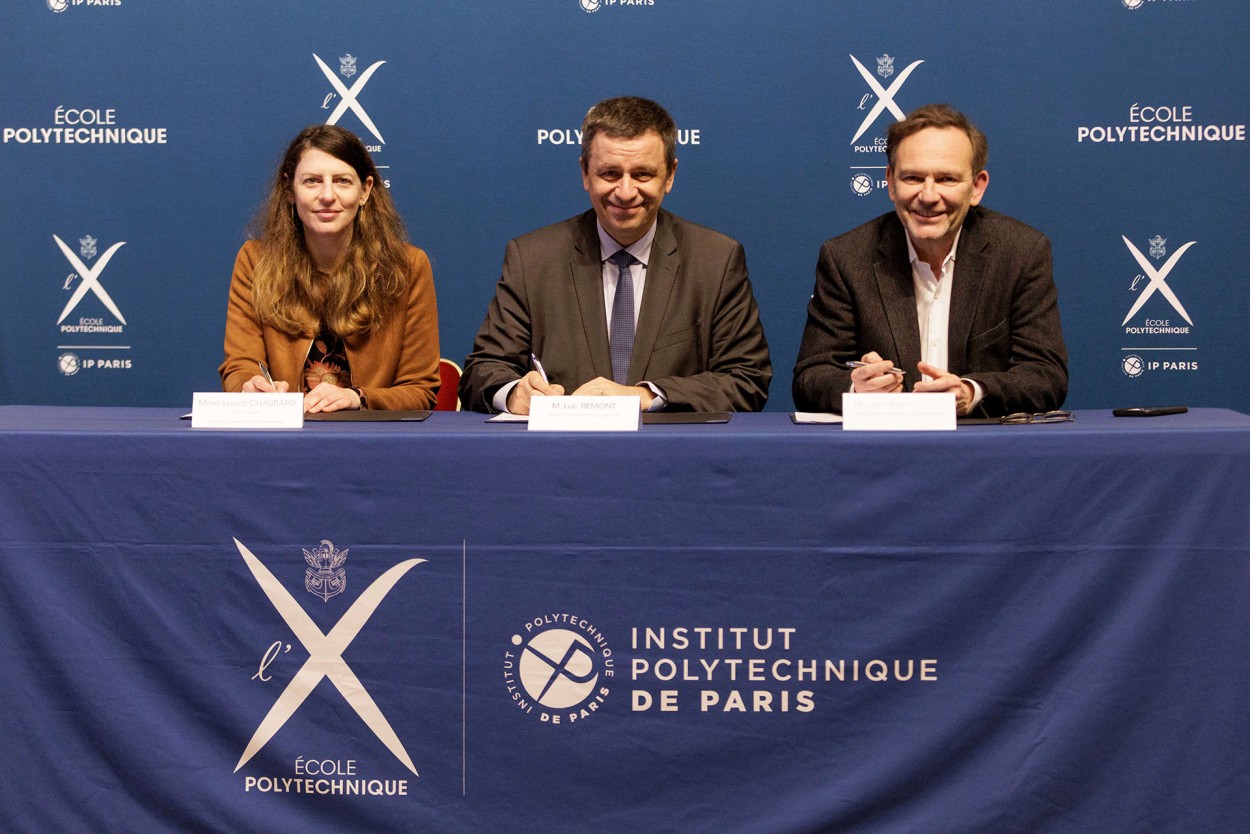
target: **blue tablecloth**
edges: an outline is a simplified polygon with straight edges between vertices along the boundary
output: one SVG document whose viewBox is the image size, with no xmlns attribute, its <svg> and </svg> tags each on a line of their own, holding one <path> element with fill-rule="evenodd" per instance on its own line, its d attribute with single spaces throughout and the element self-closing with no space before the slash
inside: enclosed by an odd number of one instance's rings
<svg viewBox="0 0 1250 834">
<path fill-rule="evenodd" d="M 195 431 L 172 410 L 0 407 L 0 676 L 8 696 L 0 717 L 1 813 L 9 830 L 186 831 L 1237 831 L 1250 819 L 1247 698 L 1250 687 L 1250 417 L 1217 408 L 1146 420 L 1079 411 L 1073 424 L 963 427 L 953 433 L 853 433 L 834 426 L 794 426 L 784 414 L 736 414 L 727 426 L 647 426 L 635 434 L 534 433 L 469 414 L 437 413 L 424 423 L 310 424 L 295 432 Z"/>
</svg>

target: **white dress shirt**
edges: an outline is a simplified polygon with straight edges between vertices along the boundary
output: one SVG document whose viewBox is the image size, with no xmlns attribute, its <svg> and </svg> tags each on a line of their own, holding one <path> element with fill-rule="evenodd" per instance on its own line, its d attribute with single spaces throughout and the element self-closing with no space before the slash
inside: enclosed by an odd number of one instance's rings
<svg viewBox="0 0 1250 834">
<path fill-rule="evenodd" d="M 919 257 L 908 234 L 907 239 L 908 252 L 914 285 L 922 362 L 947 370 L 949 362 L 949 327 L 950 307 L 955 277 L 955 263 L 959 239 L 962 233 L 961 227 L 957 232 L 948 254 L 941 263 L 939 272 L 935 275 L 930 265 Z M 973 380 L 966 380 L 974 390 L 971 407 L 975 407 L 983 397 L 981 386 Z M 924 379 L 932 379 L 925 374 Z"/>
</svg>

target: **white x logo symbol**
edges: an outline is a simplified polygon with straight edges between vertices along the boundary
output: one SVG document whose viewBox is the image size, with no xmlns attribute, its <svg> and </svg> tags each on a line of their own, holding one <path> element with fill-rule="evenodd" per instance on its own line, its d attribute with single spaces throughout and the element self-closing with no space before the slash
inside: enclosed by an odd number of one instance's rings
<svg viewBox="0 0 1250 834">
<path fill-rule="evenodd" d="M 1122 235 L 1123 240 L 1131 253 L 1149 279 L 1149 283 L 1132 307 L 1122 323 L 1123 327 L 1135 315 L 1156 290 L 1162 293 L 1176 311 L 1192 326 L 1193 322 L 1181 303 L 1170 287 L 1166 283 L 1167 277 L 1180 258 L 1196 241 L 1188 242 L 1173 253 L 1160 270 L 1156 272 L 1152 265 L 1127 237 Z"/>
<path fill-rule="evenodd" d="M 260 586 L 297 638 L 309 653 L 309 657 L 284 690 L 256 730 L 235 768 L 236 773 L 277 733 L 324 677 L 328 677 L 350 705 L 385 746 L 415 775 L 419 775 L 398 737 L 361 682 L 344 661 L 342 654 L 396 583 L 411 569 L 426 560 L 410 559 L 393 566 L 371 584 L 351 606 L 328 634 L 323 634 L 299 604 L 266 567 L 237 538 L 235 544 Z"/>
<path fill-rule="evenodd" d="M 341 98 L 339 103 L 325 123 L 334 126 L 349 107 L 381 143 L 385 143 L 380 133 L 366 112 L 357 100 L 358 96 L 377 69 L 386 62 L 380 61 L 373 64 L 364 71 L 349 90 L 331 69 L 314 53 L 314 58 L 324 74 L 337 91 Z"/>
<path fill-rule="evenodd" d="M 126 321 L 118 308 L 98 280 L 99 276 L 115 253 L 125 242 L 119 242 L 110 247 L 99 259 L 93 268 L 89 269 L 78 257 L 58 236 L 54 235 L 54 240 L 82 280 L 78 287 L 68 301 L 56 323 L 61 323 L 73 310 L 89 290 L 93 291 L 107 309 L 115 315 L 124 326 Z"/>
<path fill-rule="evenodd" d="M 895 95 L 916 67 L 923 63 L 923 60 L 915 61 L 902 71 L 888 89 L 884 89 L 869 70 L 862 65 L 852 54 L 851 59 L 862 76 L 878 97 L 878 100 L 860 126 L 850 144 L 854 144 L 876 119 L 884 109 L 888 108 L 898 121 L 902 121 L 906 118 L 904 113 L 893 100 Z"/>
</svg>

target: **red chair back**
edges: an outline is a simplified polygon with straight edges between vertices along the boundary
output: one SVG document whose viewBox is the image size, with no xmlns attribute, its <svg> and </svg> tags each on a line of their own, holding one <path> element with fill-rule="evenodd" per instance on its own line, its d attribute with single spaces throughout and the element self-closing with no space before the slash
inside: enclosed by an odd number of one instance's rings
<svg viewBox="0 0 1250 834">
<path fill-rule="evenodd" d="M 445 358 L 440 358 L 439 366 L 440 376 L 440 387 L 435 406 L 435 411 L 457 411 L 461 408 L 458 396 L 458 384 L 463 370 L 454 362 Z"/>
</svg>

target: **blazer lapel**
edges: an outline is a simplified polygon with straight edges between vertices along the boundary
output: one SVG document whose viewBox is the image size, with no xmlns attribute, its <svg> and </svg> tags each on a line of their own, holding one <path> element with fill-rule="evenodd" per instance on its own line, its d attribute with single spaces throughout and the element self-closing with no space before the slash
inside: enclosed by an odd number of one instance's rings
<svg viewBox="0 0 1250 834">
<path fill-rule="evenodd" d="M 676 238 L 672 230 L 671 217 L 661 210 L 651 249 L 643 295 L 635 334 L 634 347 L 628 377 L 631 382 L 644 379 L 654 346 L 664 320 L 680 265 L 680 258 Z"/>
<path fill-rule="evenodd" d="M 594 211 L 589 211 L 583 216 L 579 226 L 570 263 L 570 273 L 578 304 L 583 331 L 595 375 L 611 379 L 612 375 L 603 286 L 601 252 Z"/>
<path fill-rule="evenodd" d="M 893 216 L 888 222 L 879 247 L 879 257 L 873 268 L 886 319 L 894 339 L 894 345 L 877 347 L 877 351 L 893 349 L 893 355 L 882 355 L 904 371 L 908 390 L 921 378 L 917 369 L 921 353 L 914 284 L 908 259 L 905 232 L 899 220 Z"/>
<path fill-rule="evenodd" d="M 953 283 L 948 328 L 948 370 L 957 374 L 966 372 L 968 367 L 968 344 L 978 300 L 985 283 L 989 256 L 987 251 L 988 243 L 978 232 L 977 217 L 973 208 L 967 216 L 960 237 L 960 243 L 955 262 L 955 279 Z"/>
</svg>

